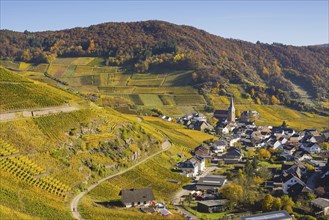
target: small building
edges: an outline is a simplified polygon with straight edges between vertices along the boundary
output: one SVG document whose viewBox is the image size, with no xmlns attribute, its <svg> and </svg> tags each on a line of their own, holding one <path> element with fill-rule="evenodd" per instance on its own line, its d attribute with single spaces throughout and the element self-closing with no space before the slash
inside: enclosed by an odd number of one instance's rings
<svg viewBox="0 0 329 220">
<path fill-rule="evenodd" d="M 194 130 L 204 131 L 207 130 L 213 130 L 213 126 L 212 126 L 208 123 L 205 121 L 196 121 L 194 124 Z"/>
<path fill-rule="evenodd" d="M 259 118 L 259 113 L 257 111 L 253 110 L 252 111 L 250 110 L 248 111 L 246 111 L 242 112 L 240 119 L 241 122 L 253 122 L 257 119 Z"/>
<path fill-rule="evenodd" d="M 279 211 L 269 212 L 257 214 L 248 216 L 244 216 L 240 217 L 240 220 L 291 220 L 293 219 L 291 215 L 289 215 L 286 211 L 283 210 Z"/>
<path fill-rule="evenodd" d="M 301 146 L 302 149 L 310 153 L 320 153 L 321 151 L 321 149 L 319 145 L 315 143 L 303 143 Z"/>
<path fill-rule="evenodd" d="M 211 156 L 211 152 L 210 148 L 206 146 L 203 144 L 201 144 L 201 145 L 195 148 L 193 154 L 194 152 L 194 155 L 205 158 L 210 158 Z"/>
<path fill-rule="evenodd" d="M 234 147 L 230 147 L 227 151 L 228 152 L 224 155 L 223 156 L 223 160 L 225 163 L 226 164 L 234 164 L 239 163 L 242 159 L 242 154 L 240 150 L 240 149 Z"/>
<path fill-rule="evenodd" d="M 322 198 L 318 198 L 311 201 L 312 208 L 313 207 L 316 214 L 319 215 L 329 215 L 329 199 Z"/>
<path fill-rule="evenodd" d="M 210 200 L 197 202 L 197 210 L 198 212 L 209 213 L 222 212 L 226 210 L 229 200 L 223 199 L 221 200 Z"/>
<path fill-rule="evenodd" d="M 197 175 L 198 173 L 199 166 L 198 162 L 195 158 L 191 158 L 179 164 L 178 166 L 187 177 L 193 177 Z"/>
<path fill-rule="evenodd" d="M 198 190 L 202 190 L 206 191 L 208 190 L 215 191 L 224 186 L 227 180 L 226 181 L 226 176 L 216 175 L 206 175 L 205 177 L 201 177 L 196 184 L 196 189 Z"/>
<path fill-rule="evenodd" d="M 226 147 L 228 144 L 228 142 L 224 140 L 219 140 L 215 142 L 214 142 L 211 147 L 212 151 L 215 153 L 223 153 L 225 151 Z"/>
<path fill-rule="evenodd" d="M 131 188 L 129 189 L 124 189 L 120 191 L 121 200 L 123 204 L 125 207 L 142 206 L 149 206 L 154 199 L 154 196 L 151 188 Z"/>
</svg>

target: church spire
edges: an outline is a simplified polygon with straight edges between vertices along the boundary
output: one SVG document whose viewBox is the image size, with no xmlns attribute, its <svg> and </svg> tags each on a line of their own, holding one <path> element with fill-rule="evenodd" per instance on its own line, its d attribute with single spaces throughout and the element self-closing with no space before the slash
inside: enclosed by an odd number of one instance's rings
<svg viewBox="0 0 329 220">
<path fill-rule="evenodd" d="M 228 109 L 228 121 L 231 122 L 235 122 L 235 109 L 233 99 L 233 95 L 231 98 L 230 105 Z"/>
<path fill-rule="evenodd" d="M 233 101 L 233 97 L 232 95 L 230 102 L 229 110 L 232 111 L 232 110 L 235 111 L 234 102 Z"/>
</svg>

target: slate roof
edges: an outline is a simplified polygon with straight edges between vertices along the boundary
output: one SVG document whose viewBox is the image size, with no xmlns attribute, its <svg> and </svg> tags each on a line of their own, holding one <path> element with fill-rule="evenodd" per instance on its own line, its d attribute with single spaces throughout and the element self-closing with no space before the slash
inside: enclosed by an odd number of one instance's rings
<svg viewBox="0 0 329 220">
<path fill-rule="evenodd" d="M 202 204 L 209 207 L 217 206 L 221 206 L 225 205 L 230 201 L 226 199 L 222 199 L 220 200 L 215 200 L 199 201 L 198 203 Z"/>
<path fill-rule="evenodd" d="M 150 201 L 154 200 L 154 196 L 151 188 L 132 188 L 130 189 L 124 189 L 120 191 L 121 199 L 123 203 L 141 202 L 144 201 Z"/>
<path fill-rule="evenodd" d="M 195 158 L 191 158 L 191 159 L 185 161 L 181 163 L 179 167 L 182 168 L 193 168 L 198 166 L 197 161 Z"/>
<path fill-rule="evenodd" d="M 250 216 L 246 216 L 240 217 L 240 220 L 283 220 L 292 219 L 292 218 L 286 211 L 282 210 L 281 211 L 277 211 L 264 213 L 252 215 Z"/>
<path fill-rule="evenodd" d="M 322 198 L 318 198 L 313 200 L 310 202 L 314 205 L 323 209 L 327 207 L 329 207 L 329 199 Z"/>
<path fill-rule="evenodd" d="M 205 177 L 201 177 L 196 184 L 196 185 L 201 186 L 214 186 L 221 187 L 223 185 L 225 180 L 226 180 L 226 176 L 216 175 L 206 175 Z"/>
</svg>

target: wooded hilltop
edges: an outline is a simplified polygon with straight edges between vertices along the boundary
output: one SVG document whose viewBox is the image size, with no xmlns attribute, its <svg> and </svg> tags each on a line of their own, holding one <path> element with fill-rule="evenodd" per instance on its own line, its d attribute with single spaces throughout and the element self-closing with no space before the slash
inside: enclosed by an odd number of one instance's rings
<svg viewBox="0 0 329 220">
<path fill-rule="evenodd" d="M 313 98 L 319 101 L 327 101 L 329 97 L 329 58 L 329 47 L 313 46 L 307 46 L 299 47 L 274 43 L 270 45 L 258 42 L 256 44 L 240 40 L 226 39 L 189 26 L 173 24 L 161 21 L 147 21 L 143 22 L 115 23 L 105 23 L 84 28 L 75 28 L 57 31 L 32 32 L 26 31 L 22 33 L 8 30 L 0 30 L 0 58 L 16 60 L 35 63 L 50 62 L 57 57 L 68 57 L 89 56 L 102 57 L 106 58 L 106 65 L 118 65 L 137 72 L 156 71 L 163 69 L 192 69 L 196 72 L 192 75 L 196 85 L 204 92 L 216 87 L 223 92 L 226 83 L 236 83 L 243 84 L 245 88 L 253 98 L 258 99 L 265 104 L 270 103 L 273 95 L 282 103 L 304 111 L 308 107 L 293 100 L 299 96 L 294 90 L 292 83 L 297 84 L 307 91 Z"/>
</svg>

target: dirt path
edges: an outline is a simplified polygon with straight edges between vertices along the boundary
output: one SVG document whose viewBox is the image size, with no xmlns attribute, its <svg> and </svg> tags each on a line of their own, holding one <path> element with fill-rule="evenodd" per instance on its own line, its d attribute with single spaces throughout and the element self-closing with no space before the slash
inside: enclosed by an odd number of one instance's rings
<svg viewBox="0 0 329 220">
<path fill-rule="evenodd" d="M 71 211 L 74 218 L 79 220 L 83 220 L 83 218 L 80 214 L 78 208 L 78 204 L 81 198 L 101 183 L 107 180 L 112 178 L 123 174 L 133 169 L 146 161 L 151 158 L 167 150 L 171 147 L 171 143 L 167 140 L 166 141 L 162 143 L 162 150 L 156 153 L 145 158 L 136 164 L 124 170 L 112 175 L 106 177 L 100 180 L 99 180 L 94 184 L 89 187 L 88 188 L 86 191 L 80 193 L 72 200 L 71 205 Z"/>
</svg>

